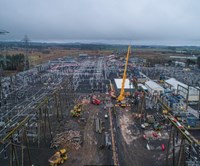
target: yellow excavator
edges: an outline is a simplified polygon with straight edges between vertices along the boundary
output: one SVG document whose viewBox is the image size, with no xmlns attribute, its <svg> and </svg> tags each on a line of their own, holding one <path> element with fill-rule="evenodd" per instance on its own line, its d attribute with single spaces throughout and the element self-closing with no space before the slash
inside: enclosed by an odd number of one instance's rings
<svg viewBox="0 0 200 166">
<path fill-rule="evenodd" d="M 74 107 L 70 112 L 72 117 L 80 117 L 80 116 L 82 109 L 82 104 L 78 104 L 74 106 Z"/>
<path fill-rule="evenodd" d="M 127 69 L 129 57 L 131 52 L 131 46 L 129 46 L 128 49 L 126 58 L 126 62 L 124 72 L 122 81 L 122 85 L 121 89 L 120 94 L 117 99 L 118 100 L 116 101 L 121 103 L 121 106 L 126 106 L 125 98 L 124 85 L 125 87 L 126 75 Z"/>
<path fill-rule="evenodd" d="M 48 160 L 50 165 L 51 166 L 57 166 L 64 163 L 65 161 L 66 159 L 67 161 L 67 153 L 66 149 L 62 149 L 58 151 Z"/>
</svg>

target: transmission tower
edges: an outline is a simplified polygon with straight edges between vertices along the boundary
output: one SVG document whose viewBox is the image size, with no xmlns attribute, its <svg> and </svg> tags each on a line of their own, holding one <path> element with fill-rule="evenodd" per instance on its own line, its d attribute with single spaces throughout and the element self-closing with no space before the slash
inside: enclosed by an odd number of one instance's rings
<svg viewBox="0 0 200 166">
<path fill-rule="evenodd" d="M 28 70 L 29 68 L 29 63 L 28 52 L 28 48 L 30 40 L 28 36 L 26 34 L 22 40 L 24 42 L 25 46 L 25 51 L 24 64 L 24 70 Z"/>
<path fill-rule="evenodd" d="M 2 86 L 1 81 L 3 73 L 3 69 L 1 66 L 0 71 L 0 100 L 2 100 Z M 3 35 L 10 32 L 3 30 L 2 30 L 0 28 L 0 35 Z M 4 57 L 4 61 L 5 61 L 5 55 Z M 6 62 L 4 62 L 4 63 L 5 63 Z"/>
<path fill-rule="evenodd" d="M 0 28 L 0 35 L 3 35 L 10 32 L 3 30 L 2 30 Z M 4 67 L 6 64 L 6 56 L 5 54 L 3 59 Z M 2 66 L 1 67 L 2 69 Z M 1 72 L 1 74 L 2 74 L 2 73 Z"/>
</svg>

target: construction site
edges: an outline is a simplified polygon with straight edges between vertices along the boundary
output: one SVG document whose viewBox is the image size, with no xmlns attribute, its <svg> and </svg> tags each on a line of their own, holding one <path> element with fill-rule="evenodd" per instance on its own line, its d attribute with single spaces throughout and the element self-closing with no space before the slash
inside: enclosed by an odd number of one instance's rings
<svg viewBox="0 0 200 166">
<path fill-rule="evenodd" d="M 46 61 L 34 66 L 29 69 L 10 76 L 1 77 L 0 96 L 0 165 L 5 166 L 56 166 L 61 165 L 65 166 L 100 165 L 133 166 L 200 166 L 200 80 L 199 71 L 191 69 L 186 71 L 184 67 L 175 67 L 157 66 L 153 67 L 145 66 L 143 61 L 135 61 L 134 49 L 129 46 L 124 53 L 119 55 L 115 54 L 108 55 L 104 54 L 89 55 L 85 52 L 74 55 L 64 56 Z"/>
</svg>

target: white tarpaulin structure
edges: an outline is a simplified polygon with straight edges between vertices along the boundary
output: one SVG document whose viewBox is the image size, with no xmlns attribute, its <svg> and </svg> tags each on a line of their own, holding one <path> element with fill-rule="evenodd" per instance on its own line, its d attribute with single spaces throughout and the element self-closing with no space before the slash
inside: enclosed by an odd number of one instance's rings
<svg viewBox="0 0 200 166">
<path fill-rule="evenodd" d="M 155 95 L 160 94 L 164 92 L 164 88 L 160 86 L 160 85 L 155 82 L 151 80 L 150 81 L 146 81 L 145 84 L 145 86 L 148 90 L 151 95 Z"/>
<path fill-rule="evenodd" d="M 174 78 L 169 78 L 171 79 L 165 80 L 165 85 L 172 90 L 176 91 L 174 92 L 177 93 L 178 84 L 179 85 L 180 85 L 185 88 L 187 88 L 189 87 L 185 84 L 178 81 Z"/>
<path fill-rule="evenodd" d="M 131 85 L 129 79 L 126 79 L 124 89 L 134 89 L 133 86 L 132 82 Z M 114 79 L 117 89 L 121 89 L 122 85 L 122 80 L 124 79 Z"/>
</svg>

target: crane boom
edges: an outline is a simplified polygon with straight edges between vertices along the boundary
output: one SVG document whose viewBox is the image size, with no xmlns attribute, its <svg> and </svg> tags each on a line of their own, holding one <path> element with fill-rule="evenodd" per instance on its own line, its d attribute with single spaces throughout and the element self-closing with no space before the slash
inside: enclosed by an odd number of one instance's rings
<svg viewBox="0 0 200 166">
<path fill-rule="evenodd" d="M 120 94 L 117 99 L 119 100 L 117 101 L 123 101 L 124 99 L 124 89 L 126 78 L 127 67 L 130 54 L 131 46 L 129 46 L 128 49 L 126 58 L 126 62 L 123 76 L 122 85 L 121 89 Z"/>
</svg>

